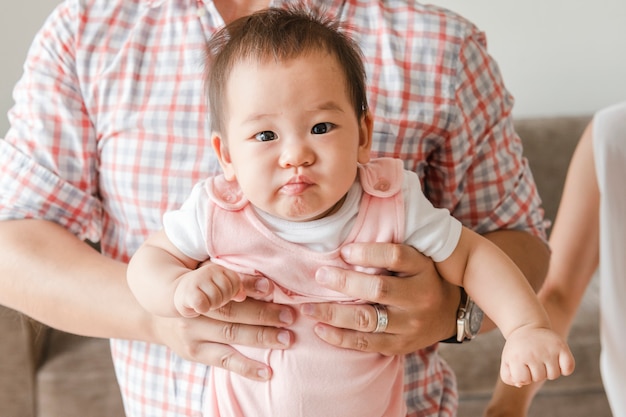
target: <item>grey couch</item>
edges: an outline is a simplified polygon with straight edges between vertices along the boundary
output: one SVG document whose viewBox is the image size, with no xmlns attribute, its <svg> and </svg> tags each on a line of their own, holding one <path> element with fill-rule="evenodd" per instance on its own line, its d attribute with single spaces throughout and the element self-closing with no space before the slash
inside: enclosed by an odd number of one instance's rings
<svg viewBox="0 0 626 417">
<path fill-rule="evenodd" d="M 8 309 L 0 307 L 0 413 L 0 417 L 120 417 L 123 413 L 119 391 L 112 368 L 108 341 L 70 335 L 44 326 Z M 577 369 L 573 375 L 547 384 L 535 402 L 531 412 L 531 416 L 572 417 L 593 415 L 597 417 L 610 416 L 599 376 L 598 366 L 599 344 L 598 339 L 597 288 L 592 285 L 572 331 L 570 343 L 577 360 Z M 516 124 L 544 201 L 547 218 L 553 219 L 557 208 L 564 177 L 572 151 L 589 117 L 557 118 L 519 120 Z M 502 340 L 498 332 L 494 331 L 467 344 L 459 345 L 442 345 L 441 353 L 455 369 L 459 381 L 460 403 L 459 417 L 480 416 L 497 376 Z"/>
</svg>

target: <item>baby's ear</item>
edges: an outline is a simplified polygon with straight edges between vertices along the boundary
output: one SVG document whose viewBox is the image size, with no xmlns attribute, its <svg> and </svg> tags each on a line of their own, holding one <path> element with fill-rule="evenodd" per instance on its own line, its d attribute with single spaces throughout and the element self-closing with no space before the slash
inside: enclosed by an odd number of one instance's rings
<svg viewBox="0 0 626 417">
<path fill-rule="evenodd" d="M 212 146 L 224 173 L 226 179 L 230 181 L 235 180 L 235 172 L 232 163 L 227 145 L 225 140 L 218 133 L 214 133 L 211 140 Z"/>
<path fill-rule="evenodd" d="M 373 119 L 372 115 L 368 109 L 362 117 L 360 122 L 359 129 L 359 137 L 358 154 L 357 158 L 359 163 L 364 164 L 370 161 L 371 153 L 371 149 L 373 126 Z"/>
</svg>

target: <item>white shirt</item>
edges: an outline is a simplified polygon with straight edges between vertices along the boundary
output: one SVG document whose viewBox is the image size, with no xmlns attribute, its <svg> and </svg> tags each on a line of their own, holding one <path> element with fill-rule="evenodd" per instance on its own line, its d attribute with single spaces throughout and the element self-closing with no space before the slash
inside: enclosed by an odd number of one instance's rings
<svg viewBox="0 0 626 417">
<path fill-rule="evenodd" d="M 623 390 L 626 385 L 626 311 L 626 188 L 624 184 L 626 177 L 626 101 L 617 105 L 602 110 L 596 114 L 594 122 L 593 141 L 595 162 L 600 194 L 600 302 L 601 372 L 606 393 L 614 416 L 626 416 L 626 397 Z"/>
<path fill-rule="evenodd" d="M 405 243 L 414 247 L 437 262 L 443 261 L 452 253 L 456 246 L 461 233 L 461 223 L 449 214 L 448 210 L 435 208 L 425 196 L 421 190 L 419 179 L 414 172 L 404 170 L 404 177 L 401 191 L 403 195 L 405 212 L 404 231 Z M 356 181 L 349 191 L 340 209 L 334 214 L 317 220 L 305 222 L 293 222 L 274 217 L 258 209 L 254 209 L 266 227 L 285 241 L 301 244 L 312 250 L 322 252 L 335 250 L 345 240 L 356 220 L 363 190 Z M 191 258 L 202 261 L 207 259 L 206 246 L 207 237 L 206 210 L 210 197 L 205 191 L 204 181 L 194 187 L 190 196 L 179 210 L 169 212 L 164 215 L 164 228 L 169 239 L 184 253 Z"/>
</svg>

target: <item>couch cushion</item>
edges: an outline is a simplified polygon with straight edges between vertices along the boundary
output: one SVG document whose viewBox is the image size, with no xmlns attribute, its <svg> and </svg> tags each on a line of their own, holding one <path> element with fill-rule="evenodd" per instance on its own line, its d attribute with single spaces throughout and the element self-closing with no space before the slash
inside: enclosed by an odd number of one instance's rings
<svg viewBox="0 0 626 417">
<path fill-rule="evenodd" d="M 0 327 L 2 334 L 0 345 L 0 416 L 6 416 L 35 417 L 35 406 L 33 395 L 34 383 L 35 361 L 32 346 L 29 339 L 29 335 L 34 334 L 35 328 L 29 328 L 29 323 L 25 317 L 14 311 L 0 306 Z M 44 335 L 41 335 L 42 340 Z"/>
<path fill-rule="evenodd" d="M 121 397 L 113 368 L 108 340 L 82 337 L 54 330 L 50 335 L 44 363 L 40 370 L 37 381 L 38 417 L 124 417 Z"/>
<path fill-rule="evenodd" d="M 515 121 L 515 128 L 522 140 L 524 149 L 524 155 L 528 160 L 542 200 L 546 219 L 553 222 L 557 211 L 570 159 L 581 135 L 591 118 L 590 116 L 573 116 L 571 117 L 537 118 L 522 119 Z"/>
</svg>

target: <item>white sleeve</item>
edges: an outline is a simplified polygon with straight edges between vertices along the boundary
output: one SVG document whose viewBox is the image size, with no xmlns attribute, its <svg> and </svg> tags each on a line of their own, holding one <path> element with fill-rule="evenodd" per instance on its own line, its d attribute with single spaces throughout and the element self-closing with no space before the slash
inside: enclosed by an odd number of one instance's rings
<svg viewBox="0 0 626 417">
<path fill-rule="evenodd" d="M 206 239 L 207 235 L 207 206 L 210 202 L 205 187 L 205 182 L 203 181 L 193 187 L 191 194 L 179 209 L 165 213 L 163 217 L 163 225 L 165 233 L 169 239 L 181 252 L 195 260 L 203 261 L 209 258 L 207 251 Z"/>
<path fill-rule="evenodd" d="M 422 191 L 418 176 L 413 172 L 405 170 L 402 191 L 404 196 L 405 212 L 405 243 L 415 248 L 425 255 L 430 257 L 436 262 L 444 261 L 452 254 L 458 243 L 462 228 L 460 221 L 453 217 L 447 209 L 441 208 L 435 208 Z"/>
</svg>

